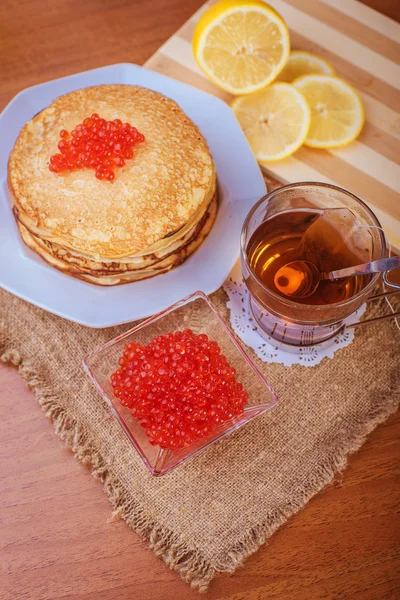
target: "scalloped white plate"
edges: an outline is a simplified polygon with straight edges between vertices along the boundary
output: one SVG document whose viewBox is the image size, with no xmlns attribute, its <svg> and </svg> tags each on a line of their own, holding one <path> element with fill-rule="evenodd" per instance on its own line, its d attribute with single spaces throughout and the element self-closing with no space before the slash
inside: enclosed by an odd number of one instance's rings
<svg viewBox="0 0 400 600">
<path fill-rule="evenodd" d="M 177 301 L 198 290 L 210 294 L 221 286 L 234 265 L 239 253 L 239 241 L 241 225 L 247 213 L 255 202 L 266 193 L 265 183 L 245 137 L 229 106 L 217 98 L 173 79 L 132 64 L 118 64 L 70 76 L 28 88 L 17 95 L 0 115 L 0 286 L 21 298 L 57 315 L 84 325 L 97 328 L 110 326 L 144 318 L 161 311 Z M 201 246 L 188 260 L 168 273 L 146 280 L 113 287 L 96 286 L 65 275 L 49 265 L 22 243 L 11 210 L 11 201 L 7 184 L 7 158 L 25 122 L 47 106 L 58 96 L 83 87 L 111 83 L 140 85 L 157 91 L 175 100 L 200 129 L 207 140 L 217 168 L 220 204 L 217 219 L 210 234 Z"/>
</svg>

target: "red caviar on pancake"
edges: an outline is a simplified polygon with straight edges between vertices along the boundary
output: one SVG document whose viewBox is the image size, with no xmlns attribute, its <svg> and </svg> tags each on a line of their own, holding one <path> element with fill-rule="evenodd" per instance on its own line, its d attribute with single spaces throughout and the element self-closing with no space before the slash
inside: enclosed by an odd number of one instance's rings
<svg viewBox="0 0 400 600">
<path fill-rule="evenodd" d="M 123 355 L 119 360 L 119 367 L 111 376 L 111 382 L 115 396 L 128 408 L 133 416 L 138 418 L 151 444 L 170 449 L 182 448 L 203 437 L 210 435 L 218 425 L 242 413 L 249 397 L 242 384 L 235 380 L 236 370 L 231 367 L 216 341 L 210 341 L 205 334 L 196 335 L 190 330 L 160 335 L 145 346 L 131 342 L 127 344 Z"/>
<path fill-rule="evenodd" d="M 94 113 L 80 124 L 70 133 L 64 129 L 60 131 L 60 140 L 58 144 L 59 153 L 50 157 L 49 170 L 56 173 L 85 168 L 91 168 L 95 170 L 95 174 L 98 179 L 105 179 L 112 182 L 115 178 L 115 169 L 124 166 L 127 160 L 133 159 L 134 154 L 133 149 L 136 144 L 146 141 L 144 135 L 128 123 L 123 123 L 118 119 L 107 121 Z"/>
</svg>

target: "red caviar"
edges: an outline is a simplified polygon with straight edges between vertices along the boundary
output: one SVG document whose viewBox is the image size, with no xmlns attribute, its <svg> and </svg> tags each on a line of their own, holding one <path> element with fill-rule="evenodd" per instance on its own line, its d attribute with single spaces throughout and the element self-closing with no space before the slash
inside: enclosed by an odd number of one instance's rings
<svg viewBox="0 0 400 600">
<path fill-rule="evenodd" d="M 170 333 L 157 337 L 146 346 L 130 342 L 119 360 L 119 367 L 111 376 L 111 382 L 115 396 L 128 408 L 133 416 L 139 419 L 150 442 L 163 448 L 175 449 L 190 445 L 196 440 L 211 434 L 218 425 L 237 415 L 242 414 L 248 399 L 248 394 L 236 379 L 236 372 L 221 353 L 219 345 L 214 341 L 210 341 L 206 335 L 195 335 L 190 329 L 180 332 Z"/>
<path fill-rule="evenodd" d="M 118 119 L 110 121 L 100 118 L 98 114 L 94 113 L 80 124 L 70 133 L 63 128 L 60 132 L 60 140 L 58 144 L 59 153 L 50 157 L 49 170 L 56 173 L 84 168 L 91 168 L 95 170 L 95 174 L 98 179 L 106 179 L 113 182 L 115 178 L 114 170 L 125 165 L 126 161 L 133 158 L 133 146 L 146 140 L 144 135 L 128 123 L 123 123 Z"/>
</svg>

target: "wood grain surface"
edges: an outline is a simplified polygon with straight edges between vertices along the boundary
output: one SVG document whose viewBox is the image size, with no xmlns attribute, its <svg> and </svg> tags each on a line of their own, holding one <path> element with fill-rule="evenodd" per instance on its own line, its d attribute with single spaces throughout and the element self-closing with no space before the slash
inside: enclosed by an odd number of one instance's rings
<svg viewBox="0 0 400 600">
<path fill-rule="evenodd" d="M 62 445 L 32 395 L 15 369 L 0 364 L 0 600 L 190 600 L 199 598 L 147 548 L 147 544 L 122 522 L 109 523 L 111 507 L 101 487 Z M 268 545 L 253 556 L 232 576 L 218 576 L 206 596 L 211 600 L 387 600 L 400 598 L 400 524 L 397 512 L 400 498 L 398 479 L 400 419 L 397 415 L 377 429 L 358 453 L 352 456 L 345 473 L 275 534 Z M 201 5 L 201 0 L 154 0 L 150 2 L 126 0 L 1 0 L 0 5 L 0 109 L 23 87 L 82 70 L 123 61 L 142 63 Z M 368 0 L 367 4 L 399 19 L 400 7 L 397 0 Z"/>
</svg>

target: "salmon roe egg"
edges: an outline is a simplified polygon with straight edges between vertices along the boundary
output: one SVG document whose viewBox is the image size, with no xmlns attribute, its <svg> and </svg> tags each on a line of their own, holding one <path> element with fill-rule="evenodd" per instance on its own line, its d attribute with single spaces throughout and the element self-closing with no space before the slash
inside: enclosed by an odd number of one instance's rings
<svg viewBox="0 0 400 600">
<path fill-rule="evenodd" d="M 134 155 L 133 150 L 134 146 L 145 141 L 144 135 L 128 123 L 123 123 L 119 118 L 109 122 L 101 118 L 95 113 L 84 119 L 83 123 L 77 125 L 71 133 L 64 129 L 60 130 L 60 140 L 58 144 L 59 153 L 50 156 L 49 170 L 56 173 L 85 168 L 95 169 L 95 174 L 98 179 L 113 182 L 115 177 L 114 169 L 123 167 Z"/>
<path fill-rule="evenodd" d="M 236 379 L 236 372 L 221 353 L 218 343 L 210 340 L 205 334 L 195 335 L 190 329 L 158 336 L 146 346 L 129 342 L 118 362 L 118 369 L 110 376 L 114 394 L 122 405 L 128 408 L 133 416 L 139 420 L 151 444 L 167 449 L 175 449 L 190 445 L 196 440 L 210 435 L 218 425 L 242 413 L 249 397 L 243 386 Z"/>
</svg>

